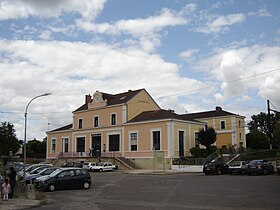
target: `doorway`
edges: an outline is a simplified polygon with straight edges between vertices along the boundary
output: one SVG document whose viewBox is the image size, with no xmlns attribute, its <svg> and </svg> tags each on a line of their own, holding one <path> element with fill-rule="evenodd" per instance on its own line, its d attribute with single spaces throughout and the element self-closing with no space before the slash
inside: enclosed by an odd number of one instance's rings
<svg viewBox="0 0 280 210">
<path fill-rule="evenodd" d="M 101 156 L 101 134 L 92 134 L 91 136 L 92 140 L 91 151 L 91 156 L 94 158 L 100 158 Z"/>
</svg>

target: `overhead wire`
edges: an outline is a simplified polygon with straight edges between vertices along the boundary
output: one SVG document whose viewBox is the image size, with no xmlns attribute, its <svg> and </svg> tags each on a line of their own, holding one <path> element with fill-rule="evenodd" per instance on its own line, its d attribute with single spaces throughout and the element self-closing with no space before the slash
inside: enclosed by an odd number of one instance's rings
<svg viewBox="0 0 280 210">
<path fill-rule="evenodd" d="M 280 67 L 272 70 L 257 74 L 252 75 L 237 79 L 221 82 L 217 84 L 204 87 L 196 89 L 191 90 L 178 93 L 167 95 L 160 96 L 154 99 L 157 99 L 165 97 L 175 96 L 180 95 L 184 95 L 186 94 L 195 92 L 207 89 L 220 86 L 222 84 L 225 82 L 225 83 L 229 84 L 240 81 L 255 77 L 270 73 L 275 72 L 280 70 Z"/>
</svg>

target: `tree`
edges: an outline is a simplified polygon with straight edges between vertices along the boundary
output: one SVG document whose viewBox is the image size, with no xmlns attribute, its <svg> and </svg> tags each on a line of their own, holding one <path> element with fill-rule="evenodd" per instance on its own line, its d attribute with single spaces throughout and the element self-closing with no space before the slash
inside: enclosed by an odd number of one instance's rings
<svg viewBox="0 0 280 210">
<path fill-rule="evenodd" d="M 16 136 L 14 125 L 8 122 L 1 122 L 0 129 L 0 155 L 8 155 L 10 150 L 11 151 L 13 152 L 13 154 L 17 152 L 20 147 L 20 144 Z"/>
<path fill-rule="evenodd" d="M 27 156 L 30 157 L 41 158 L 46 156 L 46 141 L 39 141 L 35 139 L 34 140 L 28 141 L 27 146 Z"/>
<path fill-rule="evenodd" d="M 269 149 L 269 142 L 265 134 L 260 131 L 256 130 L 251 132 L 246 135 L 247 146 L 248 148 L 257 149 Z"/>
<path fill-rule="evenodd" d="M 200 129 L 198 135 L 198 140 L 200 144 L 205 146 L 208 149 L 210 146 L 211 145 L 215 143 L 217 134 L 216 133 L 214 128 L 210 127 L 205 130 L 204 129 Z"/>
<path fill-rule="evenodd" d="M 268 118 L 268 114 L 261 112 L 261 113 L 257 115 L 253 115 L 251 118 L 252 120 L 247 124 L 250 133 L 254 133 L 254 135 L 258 135 L 258 138 L 260 134 L 256 133 L 257 130 L 265 135 L 264 137 L 268 139 L 269 133 L 270 131 L 272 135 L 272 143 L 274 148 L 280 147 L 280 138 L 279 140 L 280 134 L 280 125 L 279 119 L 280 121 L 280 117 L 279 113 L 274 114 L 270 114 L 270 129 L 272 130 L 269 130 L 269 127 L 268 122 L 269 122 Z M 252 144 L 254 143 L 253 141 Z"/>
</svg>

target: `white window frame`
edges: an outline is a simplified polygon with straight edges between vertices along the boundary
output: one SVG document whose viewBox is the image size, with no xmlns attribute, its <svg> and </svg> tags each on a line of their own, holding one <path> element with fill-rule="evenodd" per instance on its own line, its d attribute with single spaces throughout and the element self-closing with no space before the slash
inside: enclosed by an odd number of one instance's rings
<svg viewBox="0 0 280 210">
<path fill-rule="evenodd" d="M 220 123 L 220 130 L 226 130 L 226 121 L 225 120 L 221 120 Z M 224 122 L 224 128 L 222 128 L 222 122 Z"/>
<path fill-rule="evenodd" d="M 194 147 L 197 147 L 196 140 L 196 133 L 198 136 L 199 131 L 194 131 Z M 198 147 L 200 147 L 200 144 L 198 140 Z"/>
<path fill-rule="evenodd" d="M 70 140 L 69 136 L 63 136 L 62 139 L 62 152 L 65 153 L 69 153 L 70 144 Z M 68 152 L 65 152 L 65 140 L 68 139 Z"/>
<path fill-rule="evenodd" d="M 150 137 L 151 147 L 151 151 L 154 151 L 153 144 L 153 132 L 158 131 L 160 132 L 160 150 L 154 150 L 157 151 L 162 151 L 162 129 L 160 128 L 152 128 L 154 129 L 150 129 Z"/>
<path fill-rule="evenodd" d="M 106 143 L 107 147 L 106 145 L 107 148 L 105 149 L 109 152 L 121 152 L 122 150 L 122 137 L 121 132 L 110 132 L 106 133 L 107 138 L 106 141 Z M 119 139 L 120 143 L 119 141 L 119 150 L 117 151 L 109 151 L 109 136 L 111 135 L 119 135 L 120 138 Z"/>
<path fill-rule="evenodd" d="M 128 136 L 129 134 L 129 151 L 133 152 L 137 152 L 139 148 L 138 146 L 139 144 L 138 145 L 139 139 L 139 132 L 137 131 L 129 131 Z M 136 147 L 137 145 L 137 150 L 131 150 L 131 135 L 132 133 L 136 133 L 137 137 L 136 141 L 137 141 Z"/>
<path fill-rule="evenodd" d="M 93 118 L 93 126 L 94 128 L 98 128 L 99 127 L 99 115 L 95 115 Z M 96 127 L 95 124 L 95 119 L 97 116 L 97 123 L 98 125 Z"/>
<path fill-rule="evenodd" d="M 57 138 L 52 138 L 51 141 L 51 149 L 50 149 L 52 154 L 56 153 L 57 147 Z M 53 145 L 55 145 L 55 150 L 53 150 Z M 53 144 L 53 142 L 54 142 L 54 143 Z"/>
<path fill-rule="evenodd" d="M 117 113 L 111 113 L 110 116 L 110 125 L 115 126 L 113 125 L 117 125 Z M 112 124 L 112 120 L 114 114 L 115 116 L 115 124 Z"/>
<path fill-rule="evenodd" d="M 182 149 L 184 149 L 184 153 L 185 153 L 186 143 L 186 130 L 182 129 L 178 129 L 178 152 L 179 150 L 179 143 L 180 131 L 183 132 L 183 144 L 184 148 Z"/>
<path fill-rule="evenodd" d="M 78 121 L 78 129 L 82 129 L 83 129 L 83 118 L 79 118 Z M 81 128 L 80 127 L 80 120 L 82 120 L 81 123 L 82 121 L 81 125 Z"/>
</svg>

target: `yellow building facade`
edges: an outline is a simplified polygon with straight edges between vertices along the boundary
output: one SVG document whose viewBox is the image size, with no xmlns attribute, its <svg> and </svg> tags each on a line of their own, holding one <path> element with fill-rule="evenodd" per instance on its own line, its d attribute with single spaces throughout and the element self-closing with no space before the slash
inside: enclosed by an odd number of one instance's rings
<svg viewBox="0 0 280 210">
<path fill-rule="evenodd" d="M 73 123 L 54 130 L 47 132 L 47 159 L 68 158 L 78 157 L 83 158 L 121 157 L 134 161 L 137 166 L 141 168 L 150 168 L 154 167 L 155 154 L 163 157 L 166 168 L 170 167 L 171 159 L 182 156 L 190 156 L 190 148 L 197 146 L 196 145 L 197 132 L 207 126 L 213 127 L 219 124 L 221 120 L 225 122 L 226 130 L 216 131 L 218 134 L 217 146 L 222 146 L 228 143 L 238 143 L 238 138 L 232 139 L 232 132 L 233 118 L 227 116 L 224 118 L 206 118 L 199 120 L 193 119 L 189 116 L 176 114 L 171 110 L 162 110 L 145 89 L 134 90 L 130 90 L 126 92 L 117 94 L 110 94 L 97 91 L 94 94 L 85 96 L 85 103 L 73 112 Z M 236 132 L 242 132 L 236 127 Z M 236 117 L 235 123 L 240 121 Z M 241 116 L 240 120 L 245 120 Z"/>
</svg>

